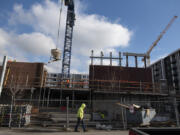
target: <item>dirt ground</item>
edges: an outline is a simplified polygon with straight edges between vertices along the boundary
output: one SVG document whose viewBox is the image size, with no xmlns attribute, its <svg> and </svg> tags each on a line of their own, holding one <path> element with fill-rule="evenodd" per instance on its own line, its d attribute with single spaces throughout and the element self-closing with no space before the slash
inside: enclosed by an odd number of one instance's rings
<svg viewBox="0 0 180 135">
<path fill-rule="evenodd" d="M 93 130 L 88 130 L 88 132 L 81 132 L 83 131 L 78 132 L 74 132 L 70 131 L 66 132 L 61 130 L 55 129 L 33 129 L 35 128 L 27 129 L 14 129 L 4 128 L 0 128 L 0 135 L 128 135 L 128 131 L 115 130 L 113 131 Z"/>
</svg>

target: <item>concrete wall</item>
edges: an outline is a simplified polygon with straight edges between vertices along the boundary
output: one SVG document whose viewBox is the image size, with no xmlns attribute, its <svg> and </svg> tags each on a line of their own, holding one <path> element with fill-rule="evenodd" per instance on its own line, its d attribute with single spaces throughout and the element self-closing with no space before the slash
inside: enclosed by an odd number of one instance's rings
<svg viewBox="0 0 180 135">
<path fill-rule="evenodd" d="M 93 111 L 96 112 L 96 111 L 107 112 L 107 119 L 110 120 L 122 120 L 122 109 L 124 109 L 126 108 L 119 105 L 116 104 L 119 103 L 130 106 L 130 105 L 134 104 L 142 106 L 151 106 L 151 101 L 153 101 L 157 100 L 158 96 L 139 95 L 130 95 L 126 94 L 122 95 L 118 94 L 94 94 L 93 103 Z M 125 109 L 128 111 L 129 111 L 129 109 Z"/>
<path fill-rule="evenodd" d="M 179 49 L 174 52 L 170 54 L 164 58 L 152 64 L 151 66 L 153 74 L 153 79 L 155 83 L 158 82 L 159 82 L 163 79 L 164 81 L 164 78 L 167 82 L 167 87 L 168 85 L 167 89 L 170 91 L 174 90 L 175 89 L 177 93 L 180 93 L 180 49 Z"/>
</svg>

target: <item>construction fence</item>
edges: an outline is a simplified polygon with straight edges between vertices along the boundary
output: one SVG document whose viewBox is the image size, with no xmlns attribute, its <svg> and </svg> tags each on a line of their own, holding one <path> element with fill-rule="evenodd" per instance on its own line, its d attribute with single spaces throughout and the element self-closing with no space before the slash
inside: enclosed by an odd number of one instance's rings
<svg viewBox="0 0 180 135">
<path fill-rule="evenodd" d="M 126 98 L 122 97 L 117 100 L 70 100 L 67 96 L 66 100 L 53 99 L 49 100 L 27 99 L 13 99 L 10 104 L 5 104 L 7 105 L 1 104 L 0 107 L 0 126 L 11 127 L 20 127 L 18 128 L 29 126 L 41 126 L 45 127 L 49 126 L 62 127 L 74 127 L 76 123 L 77 119 L 77 115 L 76 114 L 78 109 L 82 103 L 86 103 L 84 122 L 87 127 L 95 128 L 100 130 L 121 129 L 127 129 L 131 127 L 148 126 L 157 127 L 179 126 L 179 118 L 180 102 L 175 100 L 177 98 L 164 98 L 154 101 L 143 101 L 127 100 Z M 50 105 L 57 104 L 59 105 L 55 107 Z M 52 104 L 48 104 L 49 101 Z"/>
</svg>

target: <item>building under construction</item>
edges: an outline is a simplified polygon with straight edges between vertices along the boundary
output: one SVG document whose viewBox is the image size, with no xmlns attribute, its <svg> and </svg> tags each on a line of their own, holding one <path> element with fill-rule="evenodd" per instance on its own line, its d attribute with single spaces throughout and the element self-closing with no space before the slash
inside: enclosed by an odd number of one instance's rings
<svg viewBox="0 0 180 135">
<path fill-rule="evenodd" d="M 157 83 L 159 82 L 163 82 L 163 80 L 165 85 L 166 83 L 167 90 L 174 90 L 179 94 L 180 93 L 179 89 L 180 91 L 180 49 L 177 49 L 177 50 L 165 57 L 152 64 L 151 66 L 153 74 L 153 81 Z"/>
<path fill-rule="evenodd" d="M 62 73 L 53 74 L 47 72 L 43 63 L 11 62 L 7 62 L 7 68 L 4 63 L 2 68 L 0 68 L 2 89 L 0 101 L 0 126 L 17 126 L 19 127 L 29 125 L 41 125 L 45 126 L 50 125 L 62 126 L 67 128 L 75 124 L 76 118 L 76 113 L 79 106 L 83 103 L 87 104 L 85 120 L 86 120 L 88 126 L 95 126 L 99 129 L 105 128 L 96 125 L 102 125 L 108 124 L 107 129 L 114 127 L 114 129 L 121 128 L 127 129 L 127 127 L 146 125 L 150 125 L 150 121 L 155 118 L 155 124 L 160 120 L 171 125 L 175 124 L 179 125 L 178 105 L 176 101 L 178 97 L 174 91 L 179 92 L 180 86 L 179 82 L 180 78 L 179 70 L 180 66 L 179 56 L 180 54 L 179 50 L 162 60 L 150 66 L 150 54 L 152 50 L 176 18 L 178 16 L 174 16 L 166 27 L 151 46 L 149 50 L 145 53 L 141 54 L 126 52 L 123 53 L 119 52 L 119 57 L 113 57 L 112 53 L 108 56 L 104 56 L 102 51 L 100 56 L 94 56 L 93 51 L 90 57 L 91 61 L 89 68 L 89 74 L 70 74 L 71 53 L 73 32 L 73 28 L 75 21 L 74 0 L 65 0 L 65 6 L 67 6 L 67 13 L 62 66 Z M 50 62 L 60 60 L 60 52 L 57 48 L 51 50 L 52 55 L 50 58 Z M 130 66 L 128 57 L 134 57 L 135 61 L 135 66 Z M 140 56 L 143 60 L 143 67 L 138 67 L 138 59 Z M 59 39 L 59 35 L 61 12 L 63 3 L 61 3 L 59 19 L 58 36 Z M 109 65 L 103 65 L 103 60 L 109 60 Z M 93 64 L 96 58 L 100 63 L 97 65 Z M 117 61 L 118 65 L 114 66 L 112 61 Z M 124 59 L 125 65 L 122 64 Z M 170 63 L 171 67 L 167 67 Z"/>
<path fill-rule="evenodd" d="M 133 124 L 138 122 L 134 120 L 132 114 L 126 111 L 127 107 L 135 104 L 143 107 L 156 109 L 156 113 L 160 113 L 171 112 L 174 107 L 174 100 L 171 91 L 175 90 L 178 91 L 178 87 L 161 87 L 164 86 L 171 86 L 169 74 L 172 73 L 179 79 L 179 72 L 174 72 L 175 69 L 179 70 L 178 66 L 179 60 L 179 49 L 175 52 L 164 58 L 163 60 L 171 59 L 171 66 L 175 63 L 177 64 L 177 68 L 171 68 L 171 70 L 166 67 L 157 68 L 159 61 L 148 67 L 136 67 L 137 62 L 134 67 L 129 67 L 128 63 L 124 67 L 121 63 L 122 59 L 121 55 L 115 58 L 110 55 L 110 57 L 94 56 L 90 56 L 92 64 L 89 67 L 89 74 L 71 74 L 68 79 L 64 79 L 62 74 L 56 74 L 48 73 L 43 63 L 10 62 L 8 62 L 4 79 L 3 90 L 1 96 L 1 104 L 10 104 L 21 105 L 28 104 L 32 106 L 32 111 L 39 115 L 44 111 L 47 112 L 57 112 L 58 107 L 62 108 L 58 111 L 64 112 L 67 104 L 67 96 L 68 98 L 68 105 L 70 113 L 76 112 L 79 105 L 83 102 L 87 103 L 88 123 L 100 121 L 103 119 L 99 116 L 99 112 L 104 113 L 106 122 L 113 121 L 112 125 L 115 127 L 121 127 L 126 128 L 128 123 Z M 165 78 L 157 77 L 157 71 L 161 70 L 166 69 L 165 74 L 166 72 Z M 94 59 L 100 59 L 100 65 L 94 65 L 93 63 Z M 109 59 L 110 65 L 103 65 L 103 59 Z M 114 66 L 111 62 L 113 59 L 119 61 L 119 65 Z M 135 123 L 130 123 L 133 119 Z M 125 105 L 126 109 L 121 108 Z M 126 64 L 129 61 L 126 58 Z M 161 59 L 159 63 L 163 63 Z M 116 104 L 120 102 L 120 106 Z M 173 58 L 175 55 L 176 61 Z"/>
</svg>

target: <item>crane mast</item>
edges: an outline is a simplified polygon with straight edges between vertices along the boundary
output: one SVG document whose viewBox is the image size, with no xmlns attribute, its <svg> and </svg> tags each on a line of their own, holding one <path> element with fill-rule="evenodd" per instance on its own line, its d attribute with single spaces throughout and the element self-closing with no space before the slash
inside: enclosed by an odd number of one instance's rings
<svg viewBox="0 0 180 135">
<path fill-rule="evenodd" d="M 146 53 L 147 63 L 149 67 L 150 64 L 150 54 L 153 48 L 155 47 L 162 37 L 166 32 L 168 29 L 172 24 L 177 17 L 178 16 L 174 16 L 165 28 L 158 37 L 153 43 L 150 47 L 148 51 Z"/>
<path fill-rule="evenodd" d="M 72 0 L 65 0 L 65 6 L 69 7 L 68 8 L 67 11 L 66 26 L 65 34 L 64 45 L 63 55 L 62 66 L 62 70 L 63 78 L 69 78 L 70 72 L 71 56 L 72 41 L 73 35 L 73 28 L 75 20 L 74 4 L 74 1 Z"/>
</svg>

